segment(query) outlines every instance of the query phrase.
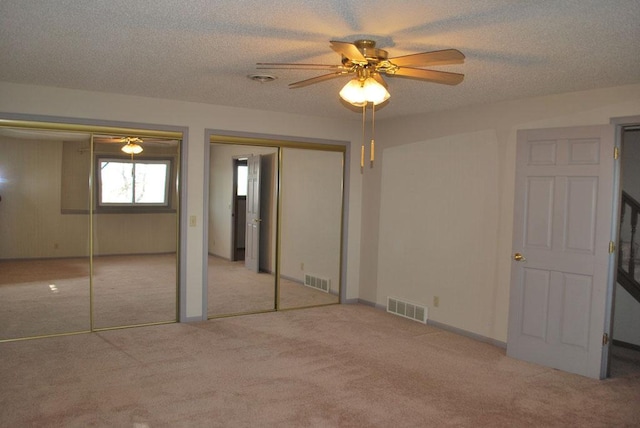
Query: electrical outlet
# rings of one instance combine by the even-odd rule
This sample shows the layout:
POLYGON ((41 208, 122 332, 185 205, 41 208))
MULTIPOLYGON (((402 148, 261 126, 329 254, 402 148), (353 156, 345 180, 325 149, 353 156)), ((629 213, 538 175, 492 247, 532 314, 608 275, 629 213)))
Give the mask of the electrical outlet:
POLYGON ((194 214, 193 216, 190 216, 189 221, 189 226, 191 227, 195 227, 197 223, 197 218, 194 214))
POLYGON ((439 301, 439 296, 434 296, 433 299, 433 306, 435 307, 439 307, 440 299, 439 301))
POLYGON ((300 270, 304 270, 304 263, 303 261, 300 265, 300 270))

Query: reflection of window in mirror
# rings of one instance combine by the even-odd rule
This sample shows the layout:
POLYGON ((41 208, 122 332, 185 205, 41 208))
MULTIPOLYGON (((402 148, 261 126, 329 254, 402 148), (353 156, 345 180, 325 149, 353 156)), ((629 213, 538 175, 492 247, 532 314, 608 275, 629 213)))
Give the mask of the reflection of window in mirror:
POLYGON ((239 160, 237 167, 237 196, 245 196, 246 198, 247 192, 247 176, 248 170, 247 161, 239 160))
POLYGON ((118 159, 99 158, 100 175, 98 174, 99 200, 100 205, 136 206, 141 205, 168 206, 170 160, 157 160, 137 161, 118 159))

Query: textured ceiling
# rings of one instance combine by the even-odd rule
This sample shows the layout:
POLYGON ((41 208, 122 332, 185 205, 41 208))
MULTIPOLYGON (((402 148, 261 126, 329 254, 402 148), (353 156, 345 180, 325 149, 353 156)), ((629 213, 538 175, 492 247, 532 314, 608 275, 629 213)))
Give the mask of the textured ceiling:
POLYGON ((352 41, 361 38, 373 39, 392 56, 456 47, 466 55, 466 63, 439 68, 465 74, 465 81, 456 87, 399 78, 388 79, 391 101, 377 113, 381 119, 482 103, 640 82, 640 0, 504 0, 359 1, 347 0, 106 0, 0 0, 0 81, 73 88, 332 117, 359 116, 345 108, 336 94, 348 79, 341 78, 298 89, 288 89, 287 84, 325 73, 308 70, 268 70, 278 79, 269 83, 252 82, 245 76, 256 72, 255 62, 339 63, 340 57, 329 48, 329 40, 352 41))

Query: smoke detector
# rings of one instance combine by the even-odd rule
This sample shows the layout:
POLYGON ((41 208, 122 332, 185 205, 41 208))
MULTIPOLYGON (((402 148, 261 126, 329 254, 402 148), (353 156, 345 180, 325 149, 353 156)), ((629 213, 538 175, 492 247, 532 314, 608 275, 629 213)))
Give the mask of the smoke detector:
POLYGON ((250 80, 256 81, 262 83, 270 82, 276 80, 276 77, 272 75, 264 74, 251 74, 247 76, 250 80))

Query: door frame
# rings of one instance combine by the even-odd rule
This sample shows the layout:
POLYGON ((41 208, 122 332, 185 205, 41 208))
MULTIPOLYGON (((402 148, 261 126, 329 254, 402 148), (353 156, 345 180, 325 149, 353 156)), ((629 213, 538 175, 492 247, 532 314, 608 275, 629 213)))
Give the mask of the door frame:
MULTIPOLYGON (((237 192, 238 173, 237 168, 244 163, 245 167, 247 164, 247 158, 251 155, 234 155, 232 158, 232 172, 233 170, 232 189, 231 214, 231 241, 232 245, 230 257, 230 261, 238 261, 237 252, 237 237, 239 224, 238 223, 238 216, 237 214, 238 208, 237 204, 239 199, 237 192)), ((244 229, 244 224, 242 226, 244 229)))
MULTIPOLYGON (((636 127, 640 126, 640 115, 636 116, 617 117, 610 120, 610 124, 614 126, 615 135, 614 138, 614 146, 620 155, 614 163, 613 178, 613 199, 612 214, 611 235, 617 249, 619 245, 620 215, 621 205, 622 184, 621 165, 623 131, 629 127, 636 127)), ((611 357, 611 344, 613 340, 613 327, 615 311, 615 296, 617 280, 617 262, 618 252, 614 250, 614 261, 610 267, 607 284, 604 331, 608 334, 609 340, 609 346, 603 347, 601 378, 605 378, 610 376, 611 357)))

